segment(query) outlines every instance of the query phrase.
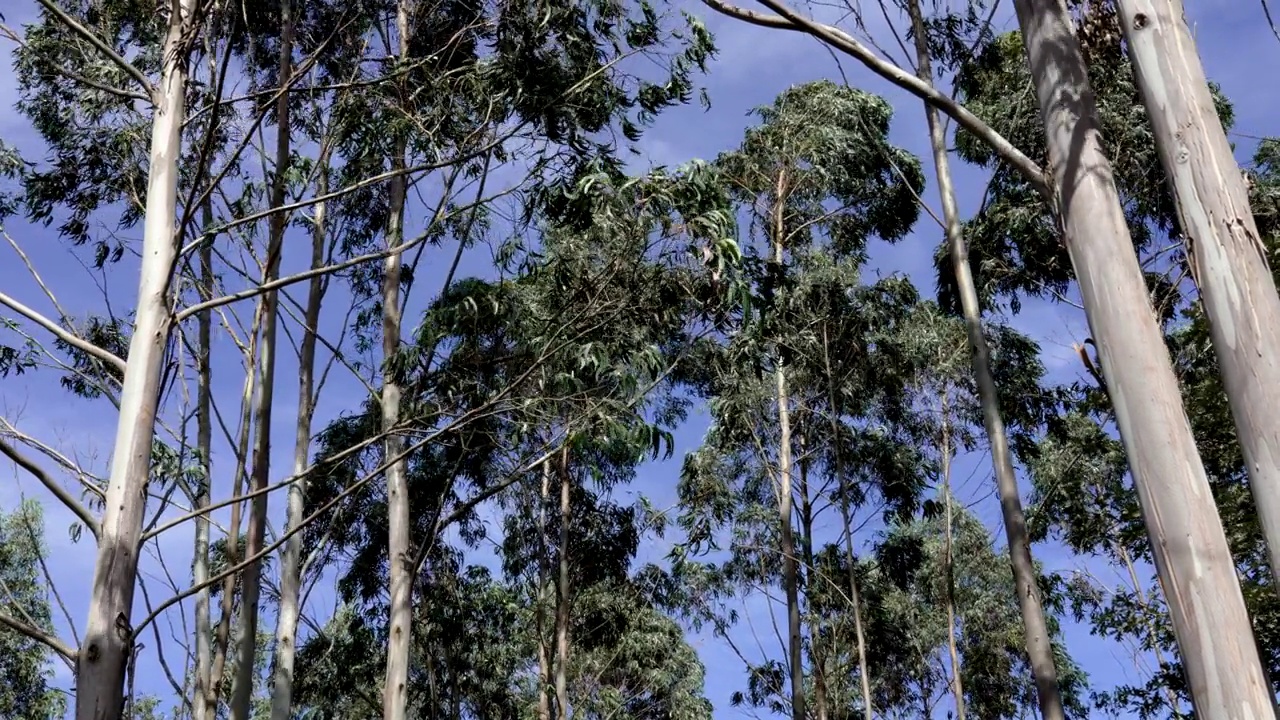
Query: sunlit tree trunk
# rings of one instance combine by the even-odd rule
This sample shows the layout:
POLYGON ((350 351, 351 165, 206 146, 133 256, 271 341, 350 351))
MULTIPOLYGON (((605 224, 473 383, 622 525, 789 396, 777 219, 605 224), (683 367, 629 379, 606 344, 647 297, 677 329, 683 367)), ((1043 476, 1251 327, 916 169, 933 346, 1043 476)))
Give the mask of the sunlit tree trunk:
MULTIPOLYGON (((1030 551, 1030 540, 999 402, 998 391, 992 374, 989 349, 984 335, 978 299, 954 194, 944 131, 937 109, 926 103, 925 107, 952 265, 957 282, 967 332, 973 355, 973 366, 1001 504, 1002 514, 1023 623, 1025 644, 1035 679, 1042 720, 1061 720, 1065 718, 1052 645, 1038 588, 1037 575, 1030 551)), ((923 83, 933 86, 932 62, 918 0, 908 3, 915 39, 918 75, 923 83)), ((959 665, 953 670, 959 683, 959 665)))
POLYGON ((162 64, 159 82, 155 89, 142 251, 135 320, 119 403, 119 418, 114 443, 88 615, 77 664, 76 719, 102 720, 119 717, 124 705, 124 674, 132 649, 132 613, 151 456, 164 361, 172 327, 168 303, 176 258, 175 217, 188 67, 188 32, 193 19, 195 0, 174 2, 162 50, 162 64))
POLYGON ((547 587, 549 580, 548 557, 548 548, 546 540, 547 522, 547 508, 550 497, 551 469, 551 460, 545 458, 541 464, 541 483, 537 515, 538 531, 538 582, 535 603, 536 628, 538 649, 538 700, 537 711, 539 720, 551 720, 549 689, 551 681, 550 654, 547 641, 546 624, 547 587))
MULTIPOLYGON (((783 583, 787 606, 791 703, 793 720, 806 720, 801 621, 799 609, 797 567, 792 521, 792 463, 790 405, 786 373, 779 348, 775 348, 775 397, 779 430, 778 473, 780 539, 783 567, 783 583)), ((785 259, 783 241, 785 230, 784 220, 785 200, 787 193, 787 174, 784 169, 778 176, 770 232, 775 263, 781 268, 785 259)))
MULTIPOLYGON (((254 444, 250 491, 259 493, 252 498, 246 540, 246 558, 251 558, 263 549, 269 496, 264 491, 269 482, 272 420, 277 354, 278 312, 279 300, 278 291, 273 290, 263 294, 262 341, 258 356, 260 381, 254 414, 254 444)), ((258 648, 258 617, 261 582, 262 560, 257 560, 246 566, 242 576, 240 621, 242 630, 237 643, 237 662, 230 706, 232 720, 249 720, 252 710, 255 659, 258 648)), ((286 90, 292 74, 292 42, 293 28, 290 0, 280 2, 281 18, 281 35, 279 61, 279 80, 281 88, 276 104, 277 139, 270 205, 277 209, 285 204, 287 175, 289 170, 291 138, 289 94, 286 90)), ((271 217, 263 283, 270 283, 278 277, 288 217, 285 212, 276 212, 271 217)))
POLYGON ((568 447, 562 451, 558 469, 560 478, 559 584, 556 624, 557 661, 555 676, 555 686, 559 720, 569 720, 570 714, 568 699, 568 668, 570 656, 570 638, 569 634, 571 591, 570 566, 571 481, 568 447))
POLYGON ((1065 8, 1059 2, 1015 1, 1044 123, 1059 213, 1089 322, 1142 508, 1156 565, 1169 607, 1198 718, 1272 717, 1272 704, 1229 548, 1180 396, 1178 384, 1147 294, 1108 161, 1102 148, 1094 101, 1085 66, 1065 8))
MULTIPOLYGON (((310 278, 304 316, 304 327, 298 355, 299 359, 298 407, 295 429, 295 444, 292 473, 295 478, 288 491, 286 530, 300 527, 305 517, 306 474, 310 466, 311 429, 314 410, 314 379, 318 326, 325 288, 324 279, 318 275, 310 278)), ((297 533, 287 540, 282 552, 280 576, 280 596, 273 656, 274 664, 272 688, 271 720, 287 720, 291 717, 297 628, 301 610, 302 556, 302 533, 297 533)), ((327 205, 322 202, 316 204, 313 218, 311 268, 323 267, 327 240, 327 205)), ((328 193, 329 149, 327 144, 320 149, 316 194, 322 197, 328 193)))
POLYGON ((1216 111, 1194 39, 1186 24, 1182 0, 1117 0, 1122 28, 1165 173, 1171 182, 1189 265, 1200 293, 1249 478, 1274 575, 1280 579, 1280 333, 1280 299, 1251 207, 1246 184, 1216 111))

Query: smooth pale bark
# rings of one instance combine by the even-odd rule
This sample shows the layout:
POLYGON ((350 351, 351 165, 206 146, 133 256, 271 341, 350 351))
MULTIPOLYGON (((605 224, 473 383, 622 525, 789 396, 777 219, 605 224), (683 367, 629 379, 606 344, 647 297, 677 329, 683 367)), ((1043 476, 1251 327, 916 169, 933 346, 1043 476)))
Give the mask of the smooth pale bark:
MULTIPOLYGON (((788 614, 788 650, 792 714, 793 720, 805 720, 806 714, 801 628, 795 548, 792 521, 792 464, 790 406, 786 375, 780 353, 775 349, 775 382, 775 396, 779 435, 777 483, 779 495, 780 545, 783 567, 783 582, 788 614)), ((783 239, 785 235, 784 213, 788 187, 788 173, 784 167, 776 177, 770 232, 774 263, 782 268, 785 258, 783 239)))
MULTIPOLYGON (((1023 624, 1025 645, 1036 684, 1040 712, 1043 720, 1063 720, 1065 716, 1051 641, 1037 583, 1037 574, 1030 551, 1030 539, 999 403, 998 390, 991 370, 990 351, 983 331, 981 313, 955 198, 946 146, 945 132, 937 109, 926 102, 925 108, 951 260, 959 291, 968 339, 972 350, 972 362, 999 495, 1008 548, 1023 624)), ((918 0, 912 0, 908 5, 914 30, 918 76, 923 83, 933 87, 932 62, 918 0)), ((959 683, 959 665, 953 670, 959 683)))
MULTIPOLYGON (((305 309, 303 334, 299 349, 298 409, 295 430, 295 444, 292 475, 297 479, 289 486, 287 502, 286 531, 300 526, 305 518, 305 501, 315 397, 314 378, 318 325, 326 285, 320 275, 310 278, 305 309)), ((274 664, 270 720, 287 720, 291 718, 297 627, 300 615, 302 576, 302 532, 287 539, 282 551, 280 577, 280 596, 273 654, 274 664)), ((327 237, 326 226, 326 202, 316 203, 313 218, 311 268, 323 267, 327 237)), ((326 144, 321 148, 316 193, 322 197, 328 193, 329 152, 326 144)))
MULTIPOLYGON (((406 458, 391 463, 387 470, 389 594, 389 633, 384 691, 384 720, 407 720, 409 657, 412 638, 412 601, 413 553, 410 544, 410 515, 406 458)), ((400 350, 401 324, 400 286, 402 271, 402 255, 394 252, 385 259, 382 295, 382 349, 385 362, 381 395, 382 430, 388 434, 383 447, 386 459, 400 458, 404 450, 404 439, 394 430, 400 421, 401 389, 391 368, 391 360, 400 350)), ((397 247, 403 244, 407 178, 401 174, 390 181, 389 214, 387 228, 387 247, 397 247)), ((399 0, 396 19, 399 55, 403 61, 408 59, 409 0, 399 0)), ((405 166, 406 142, 402 136, 397 138, 392 160, 393 169, 402 171, 405 166)))
POLYGON ((834 444, 834 469, 838 482, 839 504, 843 529, 845 557, 848 573, 849 595, 853 613, 859 674, 862 695, 864 720, 873 720, 874 714, 870 682, 870 673, 867 660, 867 646, 861 608, 860 594, 856 574, 856 561, 853 544, 852 514, 850 509, 848 480, 844 473, 840 436, 840 419, 842 415, 835 386, 835 376, 830 357, 830 347, 827 325, 823 324, 823 350, 825 370, 828 380, 829 408, 834 444))
POLYGON ((1117 6, 1130 57, 1166 175, 1170 179, 1188 257, 1210 327, 1212 341, 1235 424, 1261 526, 1268 545, 1272 574, 1280 580, 1280 331, 1280 299, 1250 204, 1248 189, 1217 114, 1196 46, 1184 19, 1182 0, 1117 0, 1117 6))
MULTIPOLYGON (((237 573, 229 573, 223 581, 220 606, 221 617, 214 640, 214 654, 211 672, 209 707, 216 708, 224 691, 226 662, 230 647, 230 630, 234 620, 234 602, 237 573)), ((236 458, 248 458, 252 417, 252 402, 257 385, 257 373, 249 372, 245 374, 240 409, 240 429, 237 437, 236 458)), ((229 528, 224 551, 228 568, 239 564, 240 553, 239 540, 240 526, 243 513, 243 501, 236 501, 231 507, 229 528)), ((250 342, 245 359, 246 367, 254 367, 256 363, 259 327, 262 313, 260 300, 250 333, 250 342)), ((242 463, 237 463, 231 498, 240 498, 243 494, 247 470, 242 463)))
MULTIPOLYGON (((217 705, 211 701, 212 665, 210 590, 206 586, 209 576, 209 549, 210 521, 207 515, 196 516, 194 530, 193 583, 203 588, 196 595, 194 614, 195 630, 195 657, 193 675, 192 720, 214 720, 217 705)), ((211 463, 212 434, 211 373, 210 363, 212 340, 212 309, 197 315, 197 448, 203 473, 201 490, 194 499, 196 507, 208 507, 211 503, 212 468, 211 463)), ((213 298, 214 282, 212 244, 206 242, 199 250, 200 274, 198 285, 201 302, 213 298)), ((203 210, 205 228, 212 225, 210 208, 207 203, 203 210)))
MULTIPOLYGON (((957 645, 956 628, 953 541, 953 501, 951 490, 952 459, 953 455, 949 410, 945 390, 942 399, 942 420, 940 450, 943 486, 944 516, 943 571, 945 587, 944 594, 944 604, 948 634, 948 652, 951 668, 951 686, 955 709, 955 720, 965 720, 966 712, 960 659, 957 645)), ((912 5, 918 9, 918 2, 912 5)))
POLYGON ((1064 237, 1074 265, 1082 299, 1141 504, 1155 562, 1170 612, 1198 718, 1273 718, 1271 700, 1225 535, 1181 400, 1178 384, 1147 294, 1108 161, 1102 149, 1094 99, 1069 16, 1060 2, 1016 0, 1015 4, 1042 113, 1064 237))
POLYGON ((797 568, 792 522, 792 475, 790 402, 785 370, 779 358, 779 366, 775 372, 777 412, 780 434, 778 457, 779 515, 784 590, 787 602, 789 658, 792 716, 794 720, 805 720, 806 716, 801 622, 799 608, 797 568))
POLYGON ((555 687, 557 702, 557 716, 559 720, 569 720, 570 714, 568 699, 568 669, 570 654, 570 640, 569 631, 571 592, 570 565, 571 480, 568 447, 562 451, 558 470, 560 474, 560 511, 558 600, 556 622, 557 661, 555 675, 555 687))
POLYGON ((194 8, 194 0, 183 0, 170 18, 162 51, 164 61, 155 97, 145 210, 142 253, 135 320, 119 404, 119 417, 113 449, 86 627, 77 661, 76 720, 103 720, 119 717, 124 707, 124 675, 133 644, 132 613, 153 441, 163 366, 172 328, 168 299, 177 251, 175 227, 179 162, 188 70, 187 40, 183 37, 194 8))
POLYGON ((538 531, 538 588, 535 603, 535 616, 538 650, 538 693, 537 714, 538 720, 550 720, 550 655, 547 640, 545 624, 546 604, 546 590, 549 580, 548 557, 548 548, 546 540, 547 518, 547 507, 550 495, 551 468, 549 459, 544 459, 541 464, 541 483, 537 515, 538 531))
MULTIPOLYGON (((256 556, 263 547, 267 519, 268 495, 264 490, 269 482, 272 420, 277 357, 278 309, 279 301, 278 290, 271 290, 263 296, 262 339, 259 354, 260 385, 254 414, 255 436, 250 491, 259 493, 252 499, 246 539, 246 558, 256 556)), ((254 663, 258 647, 258 617, 262 564, 261 560, 248 564, 242 575, 240 619, 241 632, 237 640, 237 662, 230 706, 232 720, 250 720, 255 675, 254 663)), ((291 140, 289 93, 281 91, 276 103, 277 140, 274 173, 270 203, 273 208, 283 207, 286 200, 286 176, 289 168, 291 140)), ((288 213, 276 212, 271 216, 267 255, 263 283, 270 283, 278 277, 285 232, 288 224, 288 213)), ((290 0, 281 0, 281 38, 279 54, 279 81, 284 88, 292 76, 293 29, 290 0)))

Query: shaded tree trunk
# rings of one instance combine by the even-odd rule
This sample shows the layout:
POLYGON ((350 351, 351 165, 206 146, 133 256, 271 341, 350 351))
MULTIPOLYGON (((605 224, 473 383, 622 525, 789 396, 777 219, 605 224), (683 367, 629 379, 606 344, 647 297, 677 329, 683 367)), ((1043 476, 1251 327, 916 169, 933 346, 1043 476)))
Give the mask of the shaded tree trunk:
MULTIPOLYGON (((804 435, 797 436, 801 449, 799 464, 800 488, 801 551, 805 562, 807 582, 806 587, 812 588, 817 571, 815 565, 813 545, 813 534, 814 516, 808 481, 809 461, 805 446, 804 435)), ((810 621, 810 641, 813 666, 814 708, 816 720, 827 720, 828 714, 827 705, 824 646, 821 636, 821 618, 816 614, 812 614, 810 621)))
MULTIPOLYGON (((314 377, 318 327, 326 285, 322 277, 318 275, 310 278, 305 309, 303 334, 299 349, 298 409, 295 430, 295 444, 292 473, 296 478, 288 489, 286 531, 298 527, 305 518, 305 500, 315 398, 314 377)), ((287 540, 282 552, 280 578, 280 597, 275 638, 271 709, 271 720, 287 720, 291 717, 297 629, 300 613, 302 573, 302 533, 297 533, 287 540)), ((316 203, 314 212, 311 268, 323 267, 327 240, 326 223, 326 203, 316 203)), ((316 193, 322 197, 328 193, 329 149, 325 144, 320 151, 316 193)))
MULTIPOLYGON (((399 457, 404 451, 404 439, 394 430, 400 419, 401 390, 391 364, 392 358, 399 352, 401 329, 400 287, 402 258, 398 252, 385 259, 382 295, 382 349, 385 363, 381 398, 382 428, 387 435, 384 445, 385 460, 392 463, 387 470, 389 529, 388 558, 390 577, 389 637, 384 694, 384 720, 407 720, 409 657, 412 640, 412 594, 413 554, 410 545, 410 500, 408 495, 407 460, 399 457)), ((403 245, 407 178, 401 173, 391 180, 387 237, 388 248, 403 245)), ((398 51, 402 62, 408 59, 410 0, 400 0, 397 4, 396 16, 398 51)), ((403 133, 397 133, 396 145, 392 159, 392 170, 402 171, 405 167, 407 146, 403 133)))
POLYGON ((172 328, 168 299, 176 258, 175 217, 188 68, 188 32, 194 11, 194 0, 181 0, 170 16, 163 46, 160 77, 153 96, 154 105, 141 263, 135 319, 119 403, 119 415, 105 499, 87 621, 77 662, 77 685, 75 716, 78 720, 104 720, 120 716, 124 702, 124 678, 133 643, 132 614, 156 416, 165 354, 172 328))
POLYGON ((1170 179, 1188 260, 1208 318, 1213 343, 1269 553, 1273 575, 1280 581, 1280 334, 1280 299, 1250 204, 1248 190, 1214 106, 1194 38, 1186 25, 1182 0, 1116 0, 1128 50, 1166 176, 1170 179))
POLYGON ((835 377, 831 362, 828 329, 824 322, 823 329, 823 347, 825 371, 827 375, 834 455, 835 473, 838 480, 839 504, 844 531, 845 559, 848 570, 848 580, 854 623, 860 682, 862 695, 864 720, 874 720, 874 704, 871 692, 865 633, 861 609, 860 595, 857 581, 853 537, 852 515, 850 509, 848 480, 844 473, 840 420, 842 414, 835 387, 835 377))
MULTIPOLYGON (((1037 574, 1030 551, 1030 540, 999 402, 998 391, 991 370, 990 353, 983 330, 980 310, 966 243, 962 233, 949 167, 944 130, 937 109, 926 103, 925 107, 943 212, 949 251, 959 291, 968 338, 971 345, 974 371, 999 494, 1008 547, 1023 623, 1025 644, 1035 679, 1042 720, 1061 720, 1065 718, 1053 650, 1037 582, 1037 574)), ((932 62, 918 0, 911 0, 908 5, 913 27, 917 56, 918 77, 931 88, 933 84, 932 62)), ((959 665, 953 670, 959 683, 959 665)))
POLYGON ((569 465, 569 454, 567 446, 562 452, 559 466, 560 484, 559 591, 556 622, 557 662, 555 684, 559 720, 569 720, 568 687, 568 667, 570 652, 569 624, 570 620, 570 559, 571 485, 571 475, 569 465))
MULTIPOLYGON (((269 483, 272 419, 276 367, 279 293, 273 289, 263 296, 262 339, 258 360, 261 380, 254 413, 255 437, 250 492, 260 492, 252 499, 246 539, 246 559, 262 551, 267 521, 268 495, 264 490, 269 483)), ((249 563, 243 571, 240 620, 242 631, 238 641, 236 670, 230 706, 232 720, 249 720, 252 709, 255 658, 258 648, 258 611, 261 586, 262 559, 249 563)), ((292 41, 293 29, 290 0, 281 0, 281 38, 279 54, 279 81, 281 88, 276 104, 277 145, 270 203, 272 208, 284 207, 286 194, 286 178, 290 162, 291 137, 289 95, 285 90, 292 74, 292 41)), ((270 283, 278 277, 288 216, 286 212, 275 212, 270 218, 270 230, 263 283, 270 283)))
POLYGON ((1274 712, 1230 552, 1188 421, 1162 335, 1151 308, 1108 161, 1102 149, 1095 103, 1070 19, 1061 3, 1016 0, 1015 4, 1044 121, 1059 211, 1080 291, 1142 507, 1156 566, 1166 595, 1198 718, 1269 717, 1274 712))

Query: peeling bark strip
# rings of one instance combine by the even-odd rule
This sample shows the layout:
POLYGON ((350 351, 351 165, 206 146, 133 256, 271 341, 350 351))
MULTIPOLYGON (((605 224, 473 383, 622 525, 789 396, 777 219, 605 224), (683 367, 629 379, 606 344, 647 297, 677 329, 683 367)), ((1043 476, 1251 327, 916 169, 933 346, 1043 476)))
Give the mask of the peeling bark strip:
POLYGON ((1198 717, 1211 719, 1275 717, 1229 548, 1182 402, 1163 337, 1152 310, 1113 179, 1110 163, 1102 150, 1094 100, 1081 54, 1064 6, 1052 0, 1014 0, 1046 130, 1047 145, 1056 182, 1065 237, 1142 508, 1162 588, 1165 592, 1198 717))
POLYGON ((1139 88, 1152 125, 1163 168, 1170 180, 1188 256, 1209 322, 1211 335, 1269 552, 1272 574, 1280 579, 1280 333, 1280 300, 1249 202, 1248 190, 1217 115, 1194 40, 1184 22, 1182 0, 1118 0, 1117 6, 1139 88))
POLYGON ((136 583, 145 502, 164 356, 172 326, 167 300, 176 255, 175 224, 179 159, 186 93, 188 50, 185 36, 194 11, 194 0, 181 0, 179 11, 171 14, 163 49, 163 64, 155 98, 136 318, 119 404, 119 414, 86 629, 77 663, 76 720, 105 720, 119 717, 123 709, 125 669, 133 641, 130 622, 136 583))

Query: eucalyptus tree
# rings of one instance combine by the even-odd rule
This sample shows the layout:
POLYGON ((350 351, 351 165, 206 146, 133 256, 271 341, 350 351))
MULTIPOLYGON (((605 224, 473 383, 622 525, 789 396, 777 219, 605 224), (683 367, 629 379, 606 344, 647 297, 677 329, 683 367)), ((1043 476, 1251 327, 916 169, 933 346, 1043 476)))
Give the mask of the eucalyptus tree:
MULTIPOLYGON (((892 111, 882 99, 825 81, 794 87, 757 112, 762 122, 748 131, 740 148, 716 160, 743 213, 744 281, 753 303, 727 320, 724 342, 714 352, 696 386, 710 400, 714 424, 702 448, 687 459, 680 490, 692 546, 702 545, 727 527, 733 535, 732 558, 725 567, 726 579, 740 589, 779 582, 786 596, 788 688, 773 688, 796 718, 807 717, 800 575, 793 525, 793 499, 830 441, 831 433, 813 408, 830 394, 821 358, 822 324, 830 312, 900 314, 915 298, 905 281, 889 279, 860 293, 858 274, 872 236, 894 242, 907 233, 917 214, 914 198, 922 183, 918 161, 886 140, 892 111)), ((869 339, 852 335, 836 338, 838 359, 871 353, 869 339)), ((844 383, 873 387, 876 379, 841 366, 835 371, 844 383)), ((805 493, 800 498, 805 545, 812 542, 805 493)), ((892 488, 893 500, 909 507, 914 494, 911 488, 892 488)), ((866 404, 843 408, 848 417, 858 417, 866 404)), ((898 372, 887 368, 880 380, 890 386, 898 372)))
POLYGON ((1263 242, 1250 208, 1248 187, 1216 111, 1214 99, 1191 32, 1186 23, 1181 0, 1117 0, 1116 8, 1159 154, 1175 200, 1187 262, 1205 310, 1249 476, 1251 487, 1271 553, 1273 571, 1280 575, 1280 409, 1273 392, 1280 383, 1280 342, 1269 329, 1280 325, 1280 301, 1263 242))

